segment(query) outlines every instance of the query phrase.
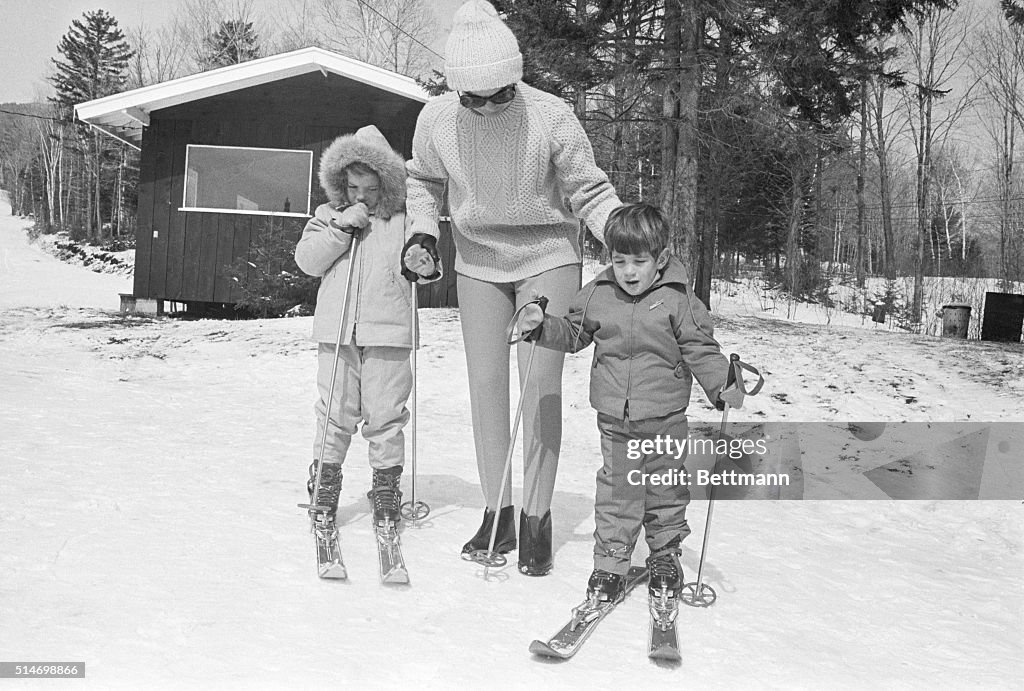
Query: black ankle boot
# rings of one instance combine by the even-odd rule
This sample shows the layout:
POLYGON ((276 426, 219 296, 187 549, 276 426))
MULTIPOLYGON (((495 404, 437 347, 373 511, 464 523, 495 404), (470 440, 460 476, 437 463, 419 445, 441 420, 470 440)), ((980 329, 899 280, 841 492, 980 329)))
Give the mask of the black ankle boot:
MULTIPOLYGON (((503 554, 516 550, 516 537, 513 505, 502 508, 498 517, 498 528, 495 540, 494 551, 503 554)), ((464 557, 477 550, 488 550, 494 523, 495 512, 489 509, 485 509, 483 521, 476 534, 462 547, 462 553, 464 557)))
POLYGON ((545 576, 553 569, 551 513, 549 509, 543 517, 533 516, 527 516, 525 512, 521 512, 520 521, 518 570, 522 573, 529 576, 545 576))

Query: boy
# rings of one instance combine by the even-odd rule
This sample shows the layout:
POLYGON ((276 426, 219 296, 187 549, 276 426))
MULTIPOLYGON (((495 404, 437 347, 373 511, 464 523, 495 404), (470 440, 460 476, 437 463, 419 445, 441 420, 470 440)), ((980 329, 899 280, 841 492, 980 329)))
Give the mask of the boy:
POLYGON ((658 209, 645 203, 620 206, 610 214, 603 236, 613 263, 578 293, 566 317, 545 316, 538 304, 529 305, 521 314, 515 328, 541 346, 573 353, 595 343, 589 401, 597 411, 604 465, 597 475, 594 569, 587 586, 588 600, 617 602, 624 597, 625 578, 640 529, 644 525, 650 553, 648 560, 650 595, 676 598, 682 585, 680 543, 690 532, 684 515, 690 492, 685 484, 641 484, 641 472, 653 475, 683 466, 674 445, 653 446, 655 453, 641 454, 639 440, 669 437, 685 444, 688 429, 686 416, 693 376, 719 409, 725 407, 721 395, 730 367, 713 336, 712 322, 703 304, 690 292, 690 282, 683 265, 669 254, 669 227, 658 209))
POLYGON ((319 526, 332 526, 341 489, 341 467, 358 424, 369 444, 369 461, 373 471, 371 498, 375 523, 399 523, 402 494, 399 485, 404 463, 404 428, 410 416, 405 404, 413 387, 410 356, 414 344, 410 321, 411 298, 407 281, 441 276, 430 256, 423 257, 415 275, 407 276, 397 260, 407 240, 405 208, 406 184, 405 160, 373 125, 336 139, 321 156, 319 179, 331 203, 321 204, 305 227, 294 254, 298 267, 309 275, 322 277, 314 315, 313 338, 319 343, 317 382, 320 397, 315 408, 318 427, 308 489, 312 496, 318 457, 324 444, 319 496, 310 500, 330 508, 327 512, 309 512, 319 526), (351 246, 358 235, 357 258, 351 279, 351 246), (332 397, 330 393, 336 357, 337 368, 332 397))

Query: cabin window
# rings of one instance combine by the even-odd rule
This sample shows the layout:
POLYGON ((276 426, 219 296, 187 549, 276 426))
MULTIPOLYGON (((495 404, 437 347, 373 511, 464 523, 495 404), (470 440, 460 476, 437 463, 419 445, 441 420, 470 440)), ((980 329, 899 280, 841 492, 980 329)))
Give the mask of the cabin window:
POLYGON ((183 211, 191 211, 290 216, 309 216, 313 156, 311 151, 243 147, 187 145, 183 211))

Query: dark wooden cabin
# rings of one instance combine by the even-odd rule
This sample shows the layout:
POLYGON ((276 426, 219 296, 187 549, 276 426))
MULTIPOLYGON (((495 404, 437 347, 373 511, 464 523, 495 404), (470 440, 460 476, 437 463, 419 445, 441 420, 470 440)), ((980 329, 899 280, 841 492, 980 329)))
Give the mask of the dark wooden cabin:
MULTIPOLYGON (((76 109, 79 119, 141 150, 133 297, 197 306, 234 303, 239 298, 237 285, 225 269, 239 258, 250 257, 250 242, 268 223, 295 238, 317 205, 327 200, 317 180, 321 151, 337 137, 373 123, 397 150, 409 158, 416 119, 428 96, 409 78, 318 48, 308 48, 206 72, 80 104, 76 109)), ((447 281, 420 288, 420 306, 456 306, 454 252, 446 222, 442 224, 442 243, 447 281)))

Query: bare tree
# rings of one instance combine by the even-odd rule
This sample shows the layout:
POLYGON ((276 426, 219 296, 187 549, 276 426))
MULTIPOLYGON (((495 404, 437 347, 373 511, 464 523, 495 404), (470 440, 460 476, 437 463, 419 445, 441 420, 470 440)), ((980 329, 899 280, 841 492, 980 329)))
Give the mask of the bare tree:
POLYGON ((24 181, 32 164, 35 152, 32 117, 27 116, 6 116, 0 128, 0 177, 10 193, 12 215, 26 215, 30 210, 31 201, 26 192, 24 181))
POLYGON ((280 9, 278 25, 280 32, 276 47, 286 50, 309 46, 319 46, 377 66, 410 76, 426 74, 438 58, 429 47, 436 37, 437 29, 433 15, 426 0, 293 0, 291 4, 280 9))
POLYGON ((327 47, 325 42, 326 34, 321 28, 317 20, 316 0, 290 0, 290 2, 278 2, 274 10, 274 23, 277 28, 276 38, 268 37, 269 53, 285 52, 308 47, 327 47))
POLYGON ((166 81, 186 75, 188 66, 188 47, 176 33, 173 25, 153 29, 143 23, 126 31, 127 38, 135 53, 129 65, 129 88, 136 88, 166 81))
MULTIPOLYGON (((887 280, 895 280, 897 271, 895 230, 893 222, 891 150, 893 140, 901 136, 906 129, 908 122, 906 111, 887 98, 891 92, 889 81, 883 74, 888 71, 887 66, 883 64, 876 75, 869 80, 867 97, 869 114, 867 131, 878 163, 879 199, 881 210, 883 261, 884 274, 887 280)), ((885 52, 888 47, 884 41, 877 46, 879 53, 885 52)))
POLYGON ((965 153, 957 145, 947 144, 936 152, 933 163, 934 202, 932 218, 933 230, 930 236, 930 249, 937 271, 941 274, 942 264, 959 258, 962 272, 968 268, 963 264, 967 259, 968 214, 967 210, 968 196, 972 186, 973 171, 965 153), (933 226, 937 223, 941 224, 938 229, 933 226))
POLYGON ((937 145, 941 144, 969 106, 974 82, 965 81, 969 43, 973 22, 973 14, 970 5, 956 10, 931 8, 910 24, 903 34, 907 62, 906 77, 909 86, 904 92, 904 104, 909 114, 909 124, 914 137, 916 160, 917 256, 911 312, 912 322, 921 323, 924 282, 925 246, 928 240, 930 221, 929 210, 932 158, 937 145))
POLYGON ((981 85, 984 98, 979 102, 978 115, 992 144, 995 157, 996 186, 998 201, 998 220, 1000 277, 1004 284, 1021 278, 1021 253, 1024 246, 1022 239, 1019 174, 1015 168, 1017 139, 1024 122, 1024 27, 993 17, 980 32, 973 67, 981 85))
POLYGON ((56 117, 57 113, 56 108, 52 108, 55 117, 35 120, 39 161, 44 176, 45 186, 46 211, 45 222, 47 231, 53 227, 64 228, 64 223, 59 202, 60 196, 60 173, 64 148, 64 128, 56 117))

